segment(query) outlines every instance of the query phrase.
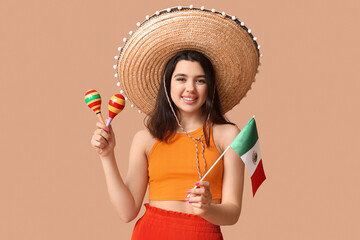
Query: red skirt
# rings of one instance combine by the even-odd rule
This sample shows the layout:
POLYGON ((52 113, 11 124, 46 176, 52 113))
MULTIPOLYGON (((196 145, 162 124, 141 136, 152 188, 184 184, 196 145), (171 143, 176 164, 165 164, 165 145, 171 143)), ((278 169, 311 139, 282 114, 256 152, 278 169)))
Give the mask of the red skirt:
POLYGON ((197 215, 167 210, 151 206, 147 203, 145 203, 146 211, 144 215, 136 222, 133 232, 131 240, 150 240, 154 239, 159 240, 163 239, 180 240, 188 239, 197 240, 223 240, 223 238, 220 227, 208 221, 197 215))

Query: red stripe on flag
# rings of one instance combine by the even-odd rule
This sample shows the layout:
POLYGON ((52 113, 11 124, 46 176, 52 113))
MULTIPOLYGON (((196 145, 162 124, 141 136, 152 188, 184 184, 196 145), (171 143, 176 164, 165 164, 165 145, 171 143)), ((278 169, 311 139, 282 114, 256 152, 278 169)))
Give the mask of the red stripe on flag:
POLYGON ((257 167, 254 172, 252 176, 251 177, 252 187, 253 193, 253 195, 254 197, 257 190, 262 183, 266 178, 263 167, 262 160, 263 159, 261 159, 257 166, 257 167))

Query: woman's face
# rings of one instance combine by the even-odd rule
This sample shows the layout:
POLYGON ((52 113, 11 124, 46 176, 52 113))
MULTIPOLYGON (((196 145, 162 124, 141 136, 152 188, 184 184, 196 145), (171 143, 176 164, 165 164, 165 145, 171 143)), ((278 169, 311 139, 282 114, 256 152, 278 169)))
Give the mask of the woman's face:
POLYGON ((205 103, 207 96, 207 86, 206 82, 205 73, 203 69, 199 63, 195 61, 180 60, 177 64, 172 75, 171 82, 171 97, 173 101, 181 113, 194 113, 201 114, 201 106, 205 103))

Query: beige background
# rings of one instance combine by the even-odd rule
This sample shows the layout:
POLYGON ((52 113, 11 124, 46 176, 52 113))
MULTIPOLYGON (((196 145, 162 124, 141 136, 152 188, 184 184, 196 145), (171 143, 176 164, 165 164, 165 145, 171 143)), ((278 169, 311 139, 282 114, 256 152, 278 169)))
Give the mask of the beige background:
MULTIPOLYGON (((21 1, 0 0, 0 56, 1 106, 0 239, 130 239, 134 224, 144 211, 144 206, 138 217, 130 223, 122 223, 109 201, 101 162, 90 146, 90 141, 97 118, 85 104, 83 98, 85 91, 91 88, 97 89, 102 95, 104 116, 107 116, 107 100, 119 90, 113 77, 114 55, 129 31, 136 29, 136 22, 143 21, 146 15, 168 7, 192 4, 196 7, 205 6, 237 16, 246 23, 257 37, 264 55, 257 80, 247 97, 227 116, 242 128, 252 115, 256 115, 267 179, 253 199, 248 172, 246 176, 242 214, 236 225, 221 227, 226 239, 359 239, 360 235, 358 226, 360 194, 359 155, 359 70, 358 63, 360 35, 359 30, 359 1, 312 0, 292 1, 287 0, 257 1, 224 0, 220 1, 126 1, 49 1, 43 0, 21 1)), ((126 177, 129 147, 134 133, 143 127, 142 116, 128 106, 113 122, 117 138, 116 156, 122 177, 126 177)))

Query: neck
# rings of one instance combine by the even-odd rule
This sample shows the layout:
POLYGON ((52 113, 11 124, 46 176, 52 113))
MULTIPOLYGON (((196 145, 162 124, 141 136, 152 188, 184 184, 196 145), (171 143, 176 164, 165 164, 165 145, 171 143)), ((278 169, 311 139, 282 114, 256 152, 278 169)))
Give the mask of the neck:
MULTIPOLYGON (((186 132, 190 132, 195 130, 202 126, 204 120, 202 115, 200 111, 198 114, 190 113, 192 114, 182 112, 181 115, 179 112, 177 115, 180 122, 180 123, 186 132)), ((178 128, 178 132, 183 132, 181 128, 179 126, 178 128)))

